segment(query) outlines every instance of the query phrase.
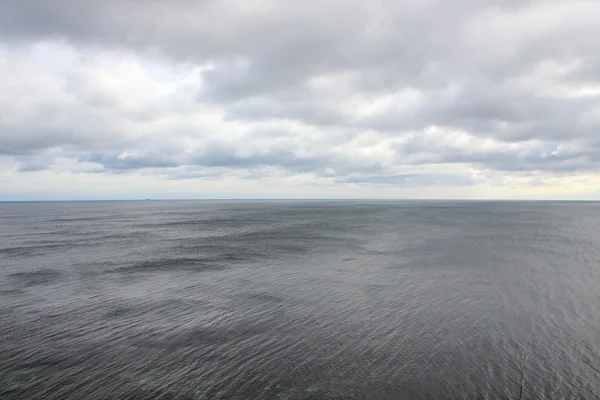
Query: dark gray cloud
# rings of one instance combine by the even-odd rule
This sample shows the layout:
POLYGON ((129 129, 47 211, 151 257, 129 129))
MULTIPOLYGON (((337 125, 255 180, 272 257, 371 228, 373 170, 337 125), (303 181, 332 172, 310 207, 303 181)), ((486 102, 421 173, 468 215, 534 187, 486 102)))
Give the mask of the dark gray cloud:
POLYGON ((80 157, 78 161, 96 163, 103 165, 107 169, 113 171, 122 171, 149 168, 166 168, 180 166, 177 162, 167 157, 162 157, 158 156, 154 157, 144 155, 122 156, 114 153, 110 154, 91 153, 80 157))
POLYGON ((17 168, 18 173, 19 172, 33 172, 42 171, 46 169, 47 169, 47 165, 46 165, 39 163, 33 162, 35 163, 27 163, 23 164, 17 168))
POLYGON ((125 146, 132 141, 119 130, 111 130, 110 124, 104 123, 95 126, 91 121, 87 123, 83 121, 79 123, 71 122, 73 126, 67 126, 68 122, 53 125, 53 121, 41 119, 32 121, 27 125, 23 124, 19 126, 7 127, 0 127, 2 131, 0 135, 0 155, 34 155, 49 149, 61 147, 69 150, 98 149, 105 149, 125 146))
MULTIPOLYGON (((201 167, 205 169, 200 171, 203 176, 207 174, 206 169, 239 170, 255 171, 264 168, 279 168, 291 173, 315 173, 323 177, 345 176, 358 173, 363 174, 374 174, 382 172, 385 168, 375 160, 354 158, 341 154, 335 154, 329 151, 324 151, 319 154, 306 155, 300 154, 288 147, 272 148, 262 152, 246 153, 236 145, 211 140, 196 151, 185 155, 175 152, 170 153, 160 152, 147 152, 131 154, 123 153, 99 153, 93 152, 81 155, 78 161, 100 164, 107 170, 114 171, 149 168, 201 167)), ((179 170, 173 174, 178 177, 187 176, 179 170)), ((199 169, 195 169, 193 173, 198 173, 199 169)), ((251 173, 249 177, 257 177, 251 173)))
POLYGON ((373 127, 380 130, 393 132, 409 129, 422 129, 432 125, 443 126, 467 131, 480 136, 493 137, 509 141, 520 141, 535 138, 567 141, 575 137, 589 139, 595 137, 600 125, 600 121, 594 121, 586 124, 583 120, 587 114, 598 106, 598 98, 551 98, 528 92, 517 87, 490 85, 464 87, 458 94, 432 93, 421 107, 408 115, 392 107, 368 118, 358 121, 359 126, 366 128, 373 127))
POLYGON ((412 174, 380 175, 371 175, 367 174, 350 176, 338 179, 338 181, 344 183, 367 184, 373 184, 398 187, 407 187, 436 186, 448 187, 463 186, 469 186, 478 182, 474 179, 466 175, 462 175, 439 173, 426 173, 424 174, 414 173, 412 174))

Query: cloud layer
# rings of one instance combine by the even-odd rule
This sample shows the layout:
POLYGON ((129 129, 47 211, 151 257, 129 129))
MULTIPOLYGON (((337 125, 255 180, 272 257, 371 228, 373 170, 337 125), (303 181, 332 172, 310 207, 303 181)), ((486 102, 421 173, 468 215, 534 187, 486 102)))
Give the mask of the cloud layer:
POLYGON ((108 197, 204 197, 209 196, 298 197, 511 197, 600 198, 600 3, 592 0, 505 0, 304 1, 109 0, 102 2, 87 0, 7 0, 0 3, 0 189, 0 198, 108 197))

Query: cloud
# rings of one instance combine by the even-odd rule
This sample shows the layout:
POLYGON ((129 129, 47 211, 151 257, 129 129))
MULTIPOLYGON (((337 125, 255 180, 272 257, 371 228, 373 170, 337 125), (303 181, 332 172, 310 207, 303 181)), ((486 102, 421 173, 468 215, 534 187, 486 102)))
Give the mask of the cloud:
POLYGON ((596 37, 600 37, 600 3, 591 0, 381 1, 371 2, 330 0, 295 3, 267 0, 214 2, 198 0, 110 0, 102 2, 87 0, 7 0, 0 3, 0 167, 11 168, 10 183, 17 188, 19 174, 93 173, 133 179, 141 172, 155 181, 220 180, 235 193, 234 177, 261 186, 268 181, 280 189, 306 181, 335 190, 372 187, 427 188, 452 188, 466 196, 489 185, 500 187, 515 179, 530 179, 530 185, 560 184, 586 176, 592 189, 600 166, 600 53, 596 37))
POLYGON ((22 165, 16 170, 19 172, 34 172, 46 170, 47 166, 42 164, 36 163, 27 163, 22 165))

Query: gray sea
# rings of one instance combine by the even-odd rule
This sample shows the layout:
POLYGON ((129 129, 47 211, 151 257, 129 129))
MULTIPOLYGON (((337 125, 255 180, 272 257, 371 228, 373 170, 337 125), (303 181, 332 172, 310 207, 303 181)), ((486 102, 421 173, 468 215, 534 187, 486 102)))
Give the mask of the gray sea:
POLYGON ((600 203, 550 202, 166 201, 126 202, 0 203, 0 399, 11 399, 445 399, 600 399, 600 203))

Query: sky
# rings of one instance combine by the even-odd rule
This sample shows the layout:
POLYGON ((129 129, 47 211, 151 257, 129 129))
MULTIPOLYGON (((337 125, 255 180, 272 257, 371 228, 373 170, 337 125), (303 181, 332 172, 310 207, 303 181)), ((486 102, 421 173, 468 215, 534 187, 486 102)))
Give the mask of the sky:
POLYGON ((191 198, 600 199, 600 0, 296 0, 1 0, 0 5, 0 200, 191 198))

